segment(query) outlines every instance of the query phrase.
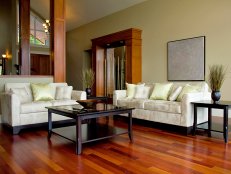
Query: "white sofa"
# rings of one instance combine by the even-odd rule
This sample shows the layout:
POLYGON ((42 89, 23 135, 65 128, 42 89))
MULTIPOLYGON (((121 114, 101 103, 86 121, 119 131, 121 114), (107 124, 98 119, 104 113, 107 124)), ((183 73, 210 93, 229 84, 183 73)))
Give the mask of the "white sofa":
MULTIPOLYGON (((133 99, 127 97, 126 90, 115 90, 113 94, 113 104, 117 106, 126 106, 135 108, 132 113, 133 118, 141 119, 155 122, 160 123, 160 128, 167 123, 166 127, 172 127, 171 130, 178 129, 185 134, 190 133, 192 128, 193 122, 193 115, 194 113, 193 108, 193 104, 190 103, 194 101, 205 100, 211 100, 211 94, 208 89, 208 86, 206 82, 191 82, 186 84, 194 85, 198 86, 200 90, 198 92, 188 93, 184 94, 182 99, 180 102, 176 101, 160 100, 153 100, 149 99, 151 93, 155 85, 156 84, 151 84, 145 85, 150 87, 149 97, 144 99, 137 99, 131 98, 133 99)), ((201 123, 207 121, 207 109, 198 108, 198 123, 201 123)), ((179 86, 185 87, 186 82, 174 82, 173 84, 172 91, 179 86)))
MULTIPOLYGON (((47 109, 44 107, 51 106, 66 105, 77 104, 76 100, 86 100, 86 91, 81 91, 71 90, 71 99, 56 99, 56 88, 62 86, 67 86, 67 83, 49 83, 52 87, 52 95, 55 100, 45 101, 34 101, 30 83, 5 83, 5 91, 1 95, 2 122, 12 128, 14 134, 18 134, 21 129, 30 127, 39 126, 48 122, 48 116, 47 109), (11 89, 15 89, 16 88, 20 89, 25 88, 28 94, 28 98, 26 102, 22 103, 18 94, 13 93, 11 89)), ((70 120, 69 118, 54 114, 53 121, 57 121, 70 120)))

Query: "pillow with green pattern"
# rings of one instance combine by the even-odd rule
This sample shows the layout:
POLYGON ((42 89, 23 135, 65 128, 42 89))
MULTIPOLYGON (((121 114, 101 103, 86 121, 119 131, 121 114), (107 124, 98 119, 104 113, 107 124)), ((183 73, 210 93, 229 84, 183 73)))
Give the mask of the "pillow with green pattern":
POLYGON ((36 101, 45 101, 54 100, 54 98, 52 94, 53 90, 52 92, 53 89, 51 85, 46 83, 32 83, 31 86, 33 97, 35 102, 36 101))
POLYGON ((167 100, 171 89, 173 84, 174 83, 155 83, 155 86, 152 93, 150 97, 150 99, 157 100, 167 100))
POLYGON ((199 92, 201 88, 202 87, 198 86, 186 84, 183 88, 179 95, 180 96, 178 96, 176 101, 179 101, 179 103, 182 99, 184 94, 191 93, 199 92))

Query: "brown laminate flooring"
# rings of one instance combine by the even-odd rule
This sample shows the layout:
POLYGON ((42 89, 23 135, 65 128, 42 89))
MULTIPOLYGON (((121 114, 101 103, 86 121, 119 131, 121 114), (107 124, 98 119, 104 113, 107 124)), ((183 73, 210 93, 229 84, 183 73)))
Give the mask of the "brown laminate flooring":
MULTIPOLYGON (((9 131, 0 124, 0 174, 34 174, 70 174, 74 173, 87 174, 95 174, 104 173, 109 174, 113 173, 118 174, 124 173, 131 174, 147 174, 152 173, 167 174, 171 173, 176 174, 202 173, 209 174, 218 174, 222 173, 227 174, 231 173, 231 146, 230 141, 226 145, 222 138, 222 134, 218 135, 212 134, 212 137, 207 137, 206 135, 186 136, 173 133, 139 125, 133 124, 134 142, 131 144, 127 135, 123 135, 110 139, 83 145, 83 151, 82 155, 75 155, 75 144, 57 135, 52 135, 51 140, 47 140, 47 134, 46 130, 40 129, 23 131, 18 135, 11 135, 9 131)), ((127 127, 122 121, 118 120, 113 123, 123 127, 127 127)))

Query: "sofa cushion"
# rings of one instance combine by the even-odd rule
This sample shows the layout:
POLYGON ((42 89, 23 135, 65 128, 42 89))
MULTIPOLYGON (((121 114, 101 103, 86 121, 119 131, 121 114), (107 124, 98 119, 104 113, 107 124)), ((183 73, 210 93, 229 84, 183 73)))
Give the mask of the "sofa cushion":
POLYGON ((167 100, 168 96, 173 84, 171 83, 164 84, 158 83, 156 83, 152 93, 150 97, 150 99, 157 100, 167 100))
POLYGON ((189 93, 198 92, 202 89, 200 88, 202 87, 193 85, 186 84, 183 88, 181 92, 177 98, 177 101, 181 101, 183 97, 183 95, 189 93))
POLYGON ((131 98, 130 99, 134 97, 135 93, 135 90, 136 86, 137 85, 133 84, 126 83, 126 90, 127 88, 126 94, 127 98, 131 98))
POLYGON ((32 82, 31 87, 34 100, 35 101, 47 101, 52 100, 54 99, 52 93, 53 90, 50 84, 42 83, 40 83, 34 84, 32 82))
POLYGON ((132 99, 127 98, 123 99, 119 99, 117 102, 117 106, 125 106, 138 109, 143 109, 144 107, 144 103, 148 100, 146 99, 132 99))
POLYGON ((76 100, 62 99, 64 100, 52 100, 51 102, 53 106, 66 105, 68 105, 77 104, 76 100))
POLYGON ((29 100, 32 101, 33 101, 32 91, 31 90, 30 83, 6 83, 5 86, 5 92, 11 92, 11 89, 18 88, 25 88, 28 93, 29 100))
POLYGON ((136 99, 148 99, 149 97, 150 92, 150 88, 151 87, 142 85, 138 85, 137 84, 136 89, 134 97, 136 99))
POLYGON ((58 100, 67 99, 71 99, 71 96, 73 88, 72 86, 58 86, 56 89, 56 94, 55 99, 58 100))
POLYGON ((177 87, 173 90, 172 91, 169 96, 168 99, 170 101, 175 101, 181 92, 182 90, 182 86, 179 86, 177 87))
POLYGON ((12 88, 9 90, 13 93, 17 95, 21 103, 25 103, 32 102, 32 99, 25 87, 21 87, 23 88, 12 88))
POLYGON ((56 91, 57 87, 64 86, 68 86, 68 84, 66 83, 50 83, 50 85, 53 89, 52 90, 52 95, 54 99, 56 95, 56 91))
POLYGON ((181 103, 179 102, 168 101, 158 100, 149 100, 144 103, 144 109, 147 110, 159 111, 173 113, 181 113, 181 103))
POLYGON ((26 103, 22 104, 21 107, 21 113, 23 114, 30 113, 41 112, 45 112, 48 110, 44 107, 52 106, 52 103, 49 101, 35 101, 37 102, 26 103))

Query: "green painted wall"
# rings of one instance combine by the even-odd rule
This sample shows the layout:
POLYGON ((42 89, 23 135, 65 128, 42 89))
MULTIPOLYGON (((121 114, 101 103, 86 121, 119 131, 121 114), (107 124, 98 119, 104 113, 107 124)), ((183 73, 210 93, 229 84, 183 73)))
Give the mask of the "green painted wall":
POLYGON ((145 82, 163 82, 167 81, 167 42, 170 41, 199 36, 206 36, 206 72, 208 69, 208 65, 221 63, 225 65, 229 66, 229 73, 221 90, 222 92, 222 99, 231 100, 230 86, 231 86, 230 66, 231 50, 231 0, 149 0, 131 7, 80 27, 67 33, 67 82, 77 88, 82 89, 81 79, 80 77, 84 60, 83 50, 91 48, 91 39, 126 29, 131 28, 138 28, 142 30, 142 80, 145 82))

